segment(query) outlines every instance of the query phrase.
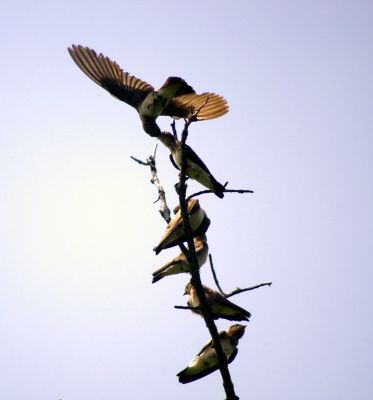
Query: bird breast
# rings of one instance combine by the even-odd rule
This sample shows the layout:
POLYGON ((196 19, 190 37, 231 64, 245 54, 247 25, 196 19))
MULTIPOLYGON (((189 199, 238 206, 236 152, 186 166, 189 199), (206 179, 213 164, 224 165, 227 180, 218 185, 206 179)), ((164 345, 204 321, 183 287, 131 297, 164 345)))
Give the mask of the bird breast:
POLYGON ((199 226, 202 222, 204 218, 206 215, 205 211, 201 208, 198 208, 195 212, 190 215, 190 224, 192 231, 195 231, 199 226))
POLYGON ((158 92, 154 91, 148 94, 145 98, 140 107, 138 111, 141 116, 144 117, 149 117, 156 118, 160 115, 167 103, 166 99, 163 98, 158 92))

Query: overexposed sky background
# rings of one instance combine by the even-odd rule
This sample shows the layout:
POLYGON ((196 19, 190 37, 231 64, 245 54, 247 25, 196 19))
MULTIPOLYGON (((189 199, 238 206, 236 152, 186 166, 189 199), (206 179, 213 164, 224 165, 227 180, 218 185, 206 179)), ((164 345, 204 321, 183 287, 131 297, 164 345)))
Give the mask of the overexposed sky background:
MULTIPOLYGON (((253 188, 254 195, 203 196, 201 202, 212 221, 208 234, 210 248, 222 286, 226 291, 271 280, 274 286, 235 296, 234 301, 254 314, 230 370, 240 399, 339 400, 372 398, 372 247, 373 61, 373 3, 369 1, 158 1, 107 1, 96 5, 90 1, 34 2, 4 0, 0 6, 1 96, 0 111, 0 398, 10 400, 224 399, 219 373, 187 385, 180 385, 176 377, 209 337, 202 320, 188 312, 172 308, 187 301, 182 295, 188 275, 178 275, 151 285, 151 272, 179 252, 175 248, 155 256, 152 250, 164 231, 164 222, 158 215, 155 189, 150 183, 149 171, 133 162, 130 155, 144 159, 153 152, 156 141, 143 132, 136 112, 95 85, 75 65, 65 49, 72 44, 87 45, 117 61, 123 69, 159 88, 169 75, 181 76, 199 92, 213 91, 227 98, 231 111, 223 118, 191 125, 189 142, 221 182, 229 181, 230 188, 253 188)), ((166 190, 170 208, 177 204, 173 186, 178 178, 165 149, 159 148, 157 158, 160 178, 166 190)), ((201 268, 203 282, 214 286, 208 266, 201 268)), ((169 118, 159 118, 161 129, 169 129, 169 118)), ((227 329, 229 321, 218 320, 218 330, 227 329)), ((202 189, 197 183, 190 182, 190 191, 202 189)))

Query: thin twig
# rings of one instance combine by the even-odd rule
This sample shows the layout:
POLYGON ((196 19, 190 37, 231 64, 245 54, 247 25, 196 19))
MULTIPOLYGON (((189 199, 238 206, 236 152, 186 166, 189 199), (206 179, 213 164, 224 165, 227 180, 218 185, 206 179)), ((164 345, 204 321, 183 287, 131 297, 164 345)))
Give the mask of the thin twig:
POLYGON ((201 310, 200 307, 183 306, 181 306, 175 305, 174 308, 177 309, 190 310, 199 311, 201 310))
POLYGON ((272 282, 267 283, 263 283, 250 287, 242 289, 238 288, 230 293, 226 294, 222 289, 219 283, 215 269, 213 263, 211 254, 209 254, 209 260, 212 273, 215 283, 221 294, 227 298, 243 292, 253 290, 259 288, 263 286, 271 286, 272 282))
POLYGON ((209 258, 210 266, 215 283, 217 287, 222 295, 226 296, 226 295, 222 289, 220 285, 214 268, 212 259, 212 255, 210 254, 209 253, 209 258))
POLYGON ((159 214, 164 218, 167 223, 171 220, 170 211, 169 207, 167 206, 166 197, 165 191, 160 183, 157 173, 156 163, 155 159, 157 148, 156 144, 153 154, 149 156, 146 162, 140 160, 132 156, 131 155, 131 159, 132 159, 141 165, 148 166, 150 167, 151 175, 151 183, 155 185, 158 191, 158 199, 154 202, 160 201, 159 214))
POLYGON ((136 162, 140 164, 140 165, 149 166, 149 163, 147 162, 142 161, 132 156, 129 157, 132 159, 136 162))
MULTIPOLYGON (((251 190, 245 189, 226 189, 225 188, 224 193, 238 193, 242 194, 249 193, 255 193, 251 190)), ((203 190, 192 194, 188 196, 186 200, 188 201, 190 199, 203 194, 206 194, 215 193, 210 190, 203 190)))
POLYGON ((172 131, 174 136, 176 140, 178 140, 178 136, 176 128, 176 121, 174 118, 173 121, 171 124, 172 131))
POLYGON ((158 142, 155 146, 153 154, 153 159, 155 160, 157 150, 158 146, 158 142))
POLYGON ((227 298, 243 292, 253 290, 259 288, 263 286, 269 286, 269 288, 272 284, 272 282, 267 282, 269 283, 263 283, 250 287, 242 289, 238 288, 230 293, 224 296, 227 298))

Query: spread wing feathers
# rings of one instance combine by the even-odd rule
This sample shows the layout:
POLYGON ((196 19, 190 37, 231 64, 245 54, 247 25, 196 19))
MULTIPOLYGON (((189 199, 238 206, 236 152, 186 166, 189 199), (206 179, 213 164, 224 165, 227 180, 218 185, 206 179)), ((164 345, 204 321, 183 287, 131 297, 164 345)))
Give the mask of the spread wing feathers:
POLYGON ((115 97, 136 108, 144 99, 148 93, 154 91, 154 88, 149 84, 122 70, 117 63, 113 61, 101 54, 97 55, 95 51, 86 47, 73 45, 68 50, 71 56, 80 69, 91 79, 106 90, 115 97))
POLYGON ((197 94, 187 94, 175 97, 171 100, 165 109, 163 110, 162 115, 168 115, 175 119, 182 118, 189 119, 198 112, 197 120, 203 120, 216 118, 221 116, 228 112, 228 105, 226 100, 222 97, 214 93, 210 93, 197 94))

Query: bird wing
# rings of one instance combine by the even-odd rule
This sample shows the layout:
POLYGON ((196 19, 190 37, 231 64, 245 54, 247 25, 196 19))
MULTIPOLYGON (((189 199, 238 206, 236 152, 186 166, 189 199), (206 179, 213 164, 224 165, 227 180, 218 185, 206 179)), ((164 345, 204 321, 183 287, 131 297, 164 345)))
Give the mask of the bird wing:
POLYGON ((171 266, 178 264, 183 260, 182 254, 180 254, 170 261, 161 267, 156 270, 152 273, 153 276, 157 275, 162 272, 164 271, 171 266))
MULTIPOLYGON (((204 352, 210 347, 213 347, 212 343, 212 339, 211 339, 207 341, 196 356, 196 357, 201 355, 204 352)), ((218 333, 220 341, 225 341, 230 340, 228 335, 226 331, 222 331, 218 333)))
POLYGON ((176 92, 173 97, 178 96, 195 93, 194 89, 183 79, 178 77, 169 77, 166 81, 158 91, 161 91, 169 86, 171 82, 175 80, 179 82, 179 86, 176 92))
MULTIPOLYGON (((211 339, 201 351, 191 362, 184 370, 177 374, 179 377, 179 381, 184 384, 189 383, 204 377, 217 370, 219 368, 215 362, 209 365, 205 364, 201 370, 194 371, 190 369, 190 364, 194 361, 199 361, 198 359, 200 356, 203 357, 208 355, 208 353, 202 354, 203 350, 211 353, 212 346, 211 348, 211 339)), ((235 358, 238 352, 238 348, 234 348, 231 354, 228 355, 227 359, 227 363, 231 363, 235 358)), ((221 332, 218 336, 222 339, 224 335, 226 336, 226 332, 221 332)), ((216 360, 216 354, 213 359, 216 360)))
POLYGON ((154 91, 153 87, 147 83, 137 78, 122 70, 117 63, 113 61, 101 54, 97 55, 95 51, 86 47, 79 45, 72 45, 68 50, 71 56, 80 69, 91 79, 115 97, 136 108, 150 92, 154 91))
MULTIPOLYGON (((226 331, 223 331, 219 332, 219 338, 221 342, 223 347, 223 342, 231 342, 231 338, 229 336, 226 331)), ((212 344, 212 339, 210 339, 202 348, 196 356, 197 357, 201 355, 203 353, 210 347, 214 347, 212 344)), ((236 351, 233 351, 232 353, 228 355, 227 359, 228 363, 232 361, 233 361, 236 355, 235 353, 233 357, 233 353, 236 351)))
POLYGON ((181 118, 188 119, 196 115, 197 120, 203 120, 216 118, 223 115, 228 112, 228 105, 226 100, 222 96, 212 93, 206 93, 198 94, 192 93, 174 97, 168 104, 162 112, 162 115, 167 115, 177 119, 181 118))
MULTIPOLYGON (((208 289, 207 291, 209 296, 211 304, 215 303, 216 305, 214 308, 217 306, 221 306, 221 313, 218 313, 214 312, 215 315, 220 317, 222 318, 229 319, 229 313, 228 315, 229 310, 232 310, 237 312, 248 318, 252 317, 251 316, 251 313, 233 303, 227 299, 219 293, 209 288, 208 289), (224 312, 226 309, 227 313, 224 312)), ((232 316, 233 320, 235 320, 233 314, 232 316)))
MULTIPOLYGON (((161 251, 159 248, 175 231, 177 229, 182 226, 182 218, 181 213, 179 207, 175 215, 168 224, 165 232, 157 246, 153 249, 156 253, 157 254, 161 251)), ((195 207, 199 207, 199 203, 197 199, 192 199, 188 201, 187 205, 187 209, 189 216, 190 216, 193 211, 194 211, 195 207)), ((202 224, 201 223, 201 227, 198 229, 202 229, 206 226, 202 224)), ((179 206, 176 206, 174 210, 175 213, 175 209, 179 206)))
POLYGON ((232 362, 236 357, 238 352, 238 350, 239 349, 235 348, 228 358, 227 361, 228 364, 232 362))
MULTIPOLYGON (((210 174, 211 174, 207 167, 197 154, 195 152, 189 145, 185 145, 185 150, 187 162, 190 161, 195 164, 199 165, 204 171, 210 174)), ((176 169, 180 170, 180 169, 172 155, 172 154, 169 155, 171 162, 176 169)))
POLYGON ((169 156, 170 160, 174 167, 178 170, 180 170, 180 169, 176 163, 171 153, 169 156))
POLYGON ((201 168, 203 170, 210 175, 212 175, 211 174, 208 168, 205 164, 201 159, 190 146, 186 145, 185 148, 185 150, 187 161, 193 162, 195 164, 199 165, 201 168))
MULTIPOLYGON (((201 355, 203 353, 210 347, 212 347, 212 339, 208 340, 198 353, 196 356, 197 357, 201 355)), ((221 337, 220 335, 226 332, 224 331, 219 333, 219 337, 221 337)))
MULTIPOLYGON (((187 203, 187 209, 189 214, 191 213, 195 206, 196 206, 199 204, 199 200, 197 199, 189 199, 187 203)), ((173 212, 176 215, 180 210, 180 204, 178 204, 174 207, 173 212)), ((180 217, 181 219, 181 214, 180 217)))
MULTIPOLYGON (((213 366, 208 367, 198 372, 188 376, 188 374, 187 367, 185 370, 178 374, 180 382, 186 384, 184 383, 189 383, 195 381, 208 375, 217 370, 218 370, 218 366, 217 365, 213 365, 213 366)), ((227 361, 228 364, 232 362, 235 358, 237 355, 238 351, 237 347, 228 358, 227 361)))

